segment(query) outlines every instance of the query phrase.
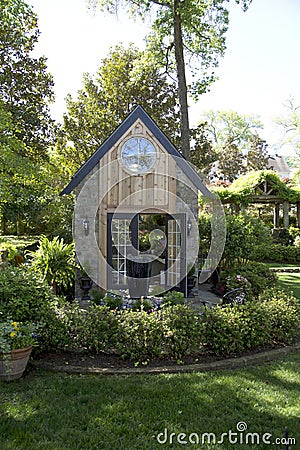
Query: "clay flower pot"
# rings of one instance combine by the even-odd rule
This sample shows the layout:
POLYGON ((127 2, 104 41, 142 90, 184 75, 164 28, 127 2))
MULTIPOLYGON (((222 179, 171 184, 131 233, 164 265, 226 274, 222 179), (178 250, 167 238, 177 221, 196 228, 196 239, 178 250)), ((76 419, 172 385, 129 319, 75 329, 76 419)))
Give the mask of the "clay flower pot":
POLYGON ((23 349, 19 349, 13 350, 9 353, 4 354, 0 354, 0 380, 11 381, 20 378, 25 370, 32 350, 32 346, 23 349))

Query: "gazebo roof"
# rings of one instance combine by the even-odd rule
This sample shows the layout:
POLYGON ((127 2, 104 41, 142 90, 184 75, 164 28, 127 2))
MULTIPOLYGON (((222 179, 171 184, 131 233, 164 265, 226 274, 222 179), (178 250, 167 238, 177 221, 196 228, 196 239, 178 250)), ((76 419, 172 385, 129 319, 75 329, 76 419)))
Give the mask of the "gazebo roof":
POLYGON ((286 183, 281 180, 277 173, 271 170, 262 170, 260 171, 252 171, 237 179, 227 188, 216 188, 212 189, 221 197, 223 203, 241 203, 245 204, 250 203, 272 203, 281 202, 286 200, 292 203, 300 201, 300 187, 288 187, 286 183))

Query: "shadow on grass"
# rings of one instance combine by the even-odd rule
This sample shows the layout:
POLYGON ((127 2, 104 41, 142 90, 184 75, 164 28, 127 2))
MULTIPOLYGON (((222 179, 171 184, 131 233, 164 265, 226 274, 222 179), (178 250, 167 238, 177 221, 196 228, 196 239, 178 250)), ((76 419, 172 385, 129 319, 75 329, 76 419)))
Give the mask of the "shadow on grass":
POLYGON ((279 272, 278 274, 277 272, 279 286, 290 291, 292 291, 297 298, 300 299, 300 273, 289 273, 279 272))
MULTIPOLYGON (((179 433, 186 433, 186 440, 192 432, 200 436, 204 433, 215 433, 217 439, 230 430, 237 433, 237 423, 242 422, 247 423, 247 433, 271 433, 273 438, 282 437, 285 426, 289 428, 289 434, 300 442, 299 429, 300 355, 292 355, 281 361, 250 369, 200 373, 103 377, 88 375, 70 375, 31 369, 25 378, 13 383, 0 385, 0 449, 5 450, 15 449, 42 450, 136 449, 183 448, 220 449, 283 449, 284 445, 250 444, 231 443, 225 438, 222 444, 208 442, 208 435, 203 445, 179 444, 177 438, 179 433), (156 436, 166 428, 168 440, 167 444, 158 444, 156 436), (173 444, 170 444, 170 433, 176 433, 173 444)), ((245 433, 238 433, 238 439, 245 438, 245 433)))

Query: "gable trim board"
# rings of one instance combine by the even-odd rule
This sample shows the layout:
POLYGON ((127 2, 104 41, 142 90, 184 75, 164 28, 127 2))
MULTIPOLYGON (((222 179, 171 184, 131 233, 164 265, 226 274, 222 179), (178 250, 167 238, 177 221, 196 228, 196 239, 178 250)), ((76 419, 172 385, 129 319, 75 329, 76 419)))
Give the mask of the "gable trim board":
POLYGON ((175 158, 178 165, 192 182, 197 189, 206 197, 213 199, 215 197, 204 184, 198 174, 193 168, 176 149, 174 146, 140 105, 138 105, 127 117, 110 136, 81 167, 75 174, 70 182, 59 195, 70 194, 92 170, 109 150, 114 146, 137 120, 140 119, 148 129, 155 137, 166 151, 175 158))

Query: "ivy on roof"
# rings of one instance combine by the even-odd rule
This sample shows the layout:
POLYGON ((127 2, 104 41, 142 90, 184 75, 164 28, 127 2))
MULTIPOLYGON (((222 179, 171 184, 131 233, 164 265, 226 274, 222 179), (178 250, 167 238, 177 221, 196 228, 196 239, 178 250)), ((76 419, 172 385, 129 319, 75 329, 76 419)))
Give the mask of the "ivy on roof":
MULTIPOLYGON (((272 189, 272 196, 276 196, 281 200, 288 200, 291 204, 300 201, 300 186, 288 187, 286 183, 281 180, 278 174, 271 170, 262 170, 260 171, 252 171, 234 181, 228 188, 222 187, 211 187, 211 190, 220 196, 221 202, 248 205, 256 195, 259 199, 258 188, 266 182, 272 189)), ((269 193, 264 193, 263 195, 267 198, 269 193)))

